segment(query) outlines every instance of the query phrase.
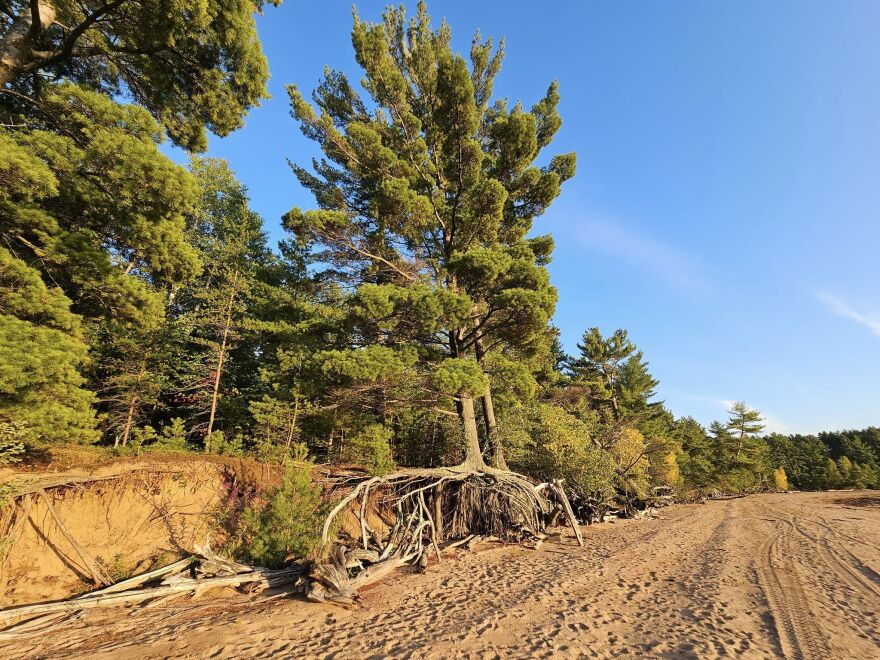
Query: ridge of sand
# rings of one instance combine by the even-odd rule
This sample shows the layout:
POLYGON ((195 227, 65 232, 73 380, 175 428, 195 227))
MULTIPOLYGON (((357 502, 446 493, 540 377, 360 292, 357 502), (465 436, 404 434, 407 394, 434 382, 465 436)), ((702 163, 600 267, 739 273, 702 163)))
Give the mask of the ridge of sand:
POLYGON ((61 624, 49 636, 3 644, 5 657, 180 658, 272 656, 293 658, 450 657, 709 657, 744 655, 748 657, 849 658, 880 657, 880 492, 765 495, 665 509, 659 518, 583 527, 587 547, 579 548, 568 534, 534 552, 515 546, 498 546, 431 565, 424 573, 403 571, 365 593, 361 609, 347 610, 286 599, 262 600, 237 594, 225 602, 211 597, 149 609, 94 612, 61 624))

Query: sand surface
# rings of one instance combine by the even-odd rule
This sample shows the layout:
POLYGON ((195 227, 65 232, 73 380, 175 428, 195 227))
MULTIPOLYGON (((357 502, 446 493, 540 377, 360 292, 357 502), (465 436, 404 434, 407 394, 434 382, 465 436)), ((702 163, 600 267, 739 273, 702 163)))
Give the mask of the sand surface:
POLYGON ((579 548, 567 533, 533 552, 516 546, 489 546, 430 565, 425 572, 401 572, 364 594, 363 608, 348 610, 283 598, 233 594, 223 600, 216 594, 145 609, 94 611, 64 622, 40 638, 1 642, 4 657, 126 658, 283 657, 377 658, 382 657, 705 657, 880 658, 880 491, 767 495, 667 508, 656 518, 583 527, 587 547, 579 548))

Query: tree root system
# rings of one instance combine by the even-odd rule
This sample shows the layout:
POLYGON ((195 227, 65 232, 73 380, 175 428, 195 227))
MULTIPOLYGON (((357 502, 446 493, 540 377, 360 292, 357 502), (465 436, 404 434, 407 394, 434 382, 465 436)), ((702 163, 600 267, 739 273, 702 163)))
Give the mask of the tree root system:
POLYGON ((583 542, 574 510, 560 481, 536 485, 518 473, 489 468, 477 469, 462 466, 451 468, 401 470, 384 476, 346 476, 335 479, 332 490, 345 493, 326 518, 322 531, 326 559, 295 564, 276 570, 236 563, 213 552, 207 542, 192 557, 113 584, 98 570, 93 571, 94 582, 108 586, 68 600, 19 606, 0 610, 0 640, 39 633, 63 618, 93 608, 124 605, 154 606, 185 594, 197 595, 215 587, 232 587, 253 590, 283 587, 286 593, 303 595, 315 601, 349 605, 357 601, 359 590, 405 565, 426 566, 430 557, 442 562, 444 553, 458 548, 468 550, 485 540, 516 542, 536 549, 545 541, 547 527, 566 519, 581 546, 583 542), (340 529, 339 521, 345 511, 354 515, 358 530, 354 535, 340 529), (369 523, 378 517, 385 523, 379 530, 369 523))

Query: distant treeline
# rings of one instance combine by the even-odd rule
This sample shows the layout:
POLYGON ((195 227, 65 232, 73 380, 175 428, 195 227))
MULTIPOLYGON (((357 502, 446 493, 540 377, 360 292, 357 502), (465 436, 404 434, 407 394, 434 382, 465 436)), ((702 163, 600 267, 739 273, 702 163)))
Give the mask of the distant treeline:
POLYGON ((766 438, 772 460, 784 467, 793 486, 805 490, 820 490, 840 488, 880 488, 880 428, 870 427, 866 429, 821 433, 817 435, 788 435, 772 434, 766 438))
POLYGON ((341 72, 328 71, 308 101, 295 85, 288 88, 293 117, 324 155, 307 166, 293 165, 293 176, 315 196, 316 209, 293 209, 283 217, 284 240, 270 247, 260 218, 249 206, 248 192, 224 161, 194 156, 188 169, 173 163, 158 147, 164 138, 195 153, 206 149, 206 129, 223 136, 241 125, 246 111, 266 96, 267 69, 252 17, 263 3, 204 2, 179 16, 148 0, 131 0, 104 14, 87 3, 12 2, 3 10, 0 116, 0 460, 15 460, 28 444, 72 442, 102 443, 123 452, 169 450, 250 453, 268 461, 309 454, 320 461, 358 464, 379 473, 397 466, 436 466, 464 462, 474 469, 511 467, 539 479, 562 478, 571 492, 589 500, 646 499, 659 486, 685 491, 782 489, 811 488, 878 485, 878 431, 763 438, 760 415, 742 404, 732 407, 729 419, 704 429, 692 419, 676 419, 657 399, 648 364, 624 331, 586 330, 576 356, 564 355, 552 320, 558 295, 548 276, 553 237, 534 233, 533 226, 575 174, 575 155, 545 153, 561 125, 556 83, 530 107, 491 97, 504 50, 477 36, 467 59, 452 51, 449 26, 433 29, 423 4, 412 23, 395 8, 378 25, 356 19, 351 39, 364 76, 364 97, 341 72))

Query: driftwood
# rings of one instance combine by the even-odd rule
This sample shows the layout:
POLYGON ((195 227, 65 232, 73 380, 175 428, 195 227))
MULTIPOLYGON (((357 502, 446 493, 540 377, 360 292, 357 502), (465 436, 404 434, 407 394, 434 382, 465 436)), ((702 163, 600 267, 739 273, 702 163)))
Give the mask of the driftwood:
POLYGON ((190 566, 193 562, 192 558, 187 558, 158 569, 118 582, 98 591, 91 592, 79 598, 84 599, 96 597, 133 589, 164 576, 181 572, 190 566))
POLYGON ((207 542, 204 547, 197 547, 198 556, 178 561, 171 564, 72 599, 12 607, 0 610, 0 625, 7 625, 20 619, 37 616, 40 620, 30 620, 8 631, 0 632, 0 640, 5 633, 17 634, 51 619, 60 613, 73 614, 90 609, 162 600, 188 593, 198 594, 211 588, 248 586, 262 589, 293 585, 295 592, 305 593, 307 587, 306 570, 301 565, 276 570, 240 564, 222 557, 213 552, 207 542), (154 586, 143 586, 158 581, 154 586), (185 573, 195 573, 196 578, 185 573))
POLYGON ((269 588, 295 582, 302 574, 299 569, 291 569, 272 571, 265 569, 259 569, 244 574, 202 579, 180 579, 171 584, 151 588, 139 589, 90 597, 84 597, 68 600, 21 606, 0 610, 0 623, 4 623, 27 616, 59 612, 74 612, 101 607, 122 605, 146 601, 151 599, 220 587, 234 587, 255 583, 262 588, 269 588))
POLYGON ((583 547, 584 543, 579 524, 572 509, 571 505, 560 480, 553 480, 552 487, 556 495, 560 501, 565 515, 568 519, 569 523, 573 530, 579 545, 583 547))

